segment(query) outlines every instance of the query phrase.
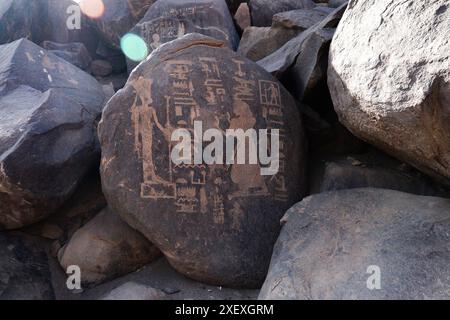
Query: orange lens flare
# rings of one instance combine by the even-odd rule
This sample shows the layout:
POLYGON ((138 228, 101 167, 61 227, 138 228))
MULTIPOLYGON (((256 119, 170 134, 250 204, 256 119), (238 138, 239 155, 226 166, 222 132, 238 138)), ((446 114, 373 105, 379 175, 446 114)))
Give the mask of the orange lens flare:
POLYGON ((79 3, 81 11, 87 16, 91 18, 99 18, 103 15, 105 10, 105 6, 102 0, 80 0, 79 3))

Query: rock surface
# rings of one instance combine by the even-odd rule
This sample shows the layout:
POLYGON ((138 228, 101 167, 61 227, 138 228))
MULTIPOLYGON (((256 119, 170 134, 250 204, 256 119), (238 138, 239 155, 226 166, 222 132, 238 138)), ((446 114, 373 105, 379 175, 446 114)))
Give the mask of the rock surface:
POLYGON ((450 191, 436 183, 413 168, 385 155, 378 152, 371 151, 363 154, 357 154, 345 157, 335 157, 328 160, 318 161, 313 161, 311 187, 310 192, 313 194, 346 189, 363 188, 369 187, 395 190, 418 195, 429 196, 437 196, 450 198, 450 191))
POLYGON ((298 35, 299 31, 292 29, 261 27, 250 27, 245 29, 241 41, 239 45, 238 52, 253 61, 257 61, 271 54, 282 46, 288 41, 298 35))
POLYGON ((85 174, 95 163, 99 154, 95 133, 95 125, 104 103, 104 95, 101 87, 96 80, 81 70, 55 55, 46 52, 41 48, 27 40, 23 39, 0 47, 0 114, 0 192, 0 229, 19 228, 41 220, 56 210, 63 202, 69 198, 85 174))
POLYGON ((110 100, 104 112, 99 129, 102 151, 101 173, 104 192, 110 206, 135 228, 142 232, 151 242, 158 246, 177 270, 190 277, 204 282, 230 286, 255 287, 264 279, 272 246, 279 229, 279 219, 288 207, 304 193, 305 183, 304 142, 301 122, 295 103, 286 90, 271 76, 252 62, 231 51, 223 42, 197 34, 191 34, 163 46, 133 72, 126 86, 110 100), (169 139, 176 128, 192 128, 195 121, 201 121, 204 129, 281 129, 279 172, 273 176, 262 176, 260 164, 221 165, 176 165, 170 160, 171 149, 175 144, 169 139), (286 163, 290 165, 288 175, 285 169, 286 163))
MULTIPOLYGON (((183 0, 166 0, 156 2, 148 11, 142 19, 130 32, 138 35, 147 43, 149 54, 163 44, 181 37, 189 33, 200 33, 226 42, 232 49, 238 48, 239 38, 231 15, 224 0, 198 0, 194 2, 187 2, 183 0)), ((132 61, 128 61, 130 71, 138 64, 132 61)))
POLYGON ((29 38, 30 40, 40 42, 41 40, 43 30, 41 21, 39 20, 43 13, 42 8, 39 1, 19 0, 2 0, 0 3, 0 44, 4 44, 22 38, 29 38))
POLYGON ((102 0, 104 8, 103 13, 98 17, 91 17, 95 25, 96 29, 99 33, 103 41, 109 46, 114 49, 120 49, 120 41, 123 36, 134 27, 137 22, 143 17, 150 6, 154 4, 157 0, 102 0))
POLYGON ((107 208, 101 212, 84 226, 76 231, 66 246, 62 248, 58 255, 62 267, 65 271, 69 265, 78 265, 81 270, 81 279, 83 284, 95 284, 121 276, 134 271, 158 258, 161 253, 146 238, 122 221, 120 217, 111 210, 107 208))
POLYGON ((416 196, 395 191, 376 189, 354 189, 320 194, 307 198, 289 210, 283 220, 284 225, 279 238, 275 246, 269 273, 260 294, 259 299, 441 299, 450 299, 449 270, 450 252, 449 244, 450 224, 450 199, 416 196), (375 274, 370 270, 378 270, 380 277, 380 289, 369 290, 374 283, 370 277, 375 274))
POLYGON ((447 0, 420 1, 370 0, 368 1, 353 1, 339 26, 331 47, 328 81, 335 107, 341 122, 359 137, 400 159, 441 180, 446 183, 450 183, 450 70, 450 44, 447 35, 450 31, 450 5, 447 0))
POLYGON ((271 25, 273 16, 278 13, 298 9, 311 9, 315 7, 315 3, 311 0, 275 0, 277 1, 269 0, 249 0, 249 3, 252 20, 252 25, 260 27, 267 27, 271 25))
MULTIPOLYGON (((315 40, 310 38, 326 38, 326 34, 330 34, 337 26, 342 16, 346 9, 346 3, 330 13, 325 19, 311 27, 286 43, 286 44, 272 54, 259 61, 258 64, 264 68, 264 69, 280 78, 284 75, 295 62, 300 53, 304 50, 309 50, 308 41, 313 41, 315 40)), ((316 59, 313 55, 311 58, 316 59)))
POLYGON ((54 299, 54 294, 50 278, 51 277, 48 260, 45 250, 40 246, 34 238, 23 235, 4 232, 0 232, 0 300, 43 300, 54 299))
POLYGON ((83 43, 78 42, 65 44, 63 43, 58 43, 50 41, 44 41, 41 46, 49 52, 54 54, 70 63, 79 68, 83 70, 88 70, 91 63, 92 59, 88 51, 83 43))
POLYGON ((161 291, 157 289, 139 283, 133 282, 128 282, 114 289, 103 297, 101 300, 162 300, 166 299, 166 295, 161 291))

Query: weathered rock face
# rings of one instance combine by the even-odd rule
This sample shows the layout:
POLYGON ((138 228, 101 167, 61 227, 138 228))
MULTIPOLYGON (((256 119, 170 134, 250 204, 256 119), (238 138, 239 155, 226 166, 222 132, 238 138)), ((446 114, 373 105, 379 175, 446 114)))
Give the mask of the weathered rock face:
POLYGON ((19 228, 38 221, 52 213, 56 209, 70 196, 87 170, 94 164, 98 156, 98 144, 95 137, 95 122, 102 110, 104 96, 101 87, 94 78, 62 59, 50 53, 27 40, 23 39, 0 47, 0 114, 0 192, 0 228, 19 228))
POLYGON ((240 4, 244 3, 247 1, 245 0, 225 0, 231 13, 234 13, 239 8, 240 4))
POLYGON ((44 250, 39 247, 36 243, 35 238, 10 233, 0 232, 0 300, 43 300, 54 299, 54 294, 50 277, 51 277, 48 258, 44 250))
POLYGON ((253 26, 266 27, 270 26, 272 23, 272 17, 276 14, 282 12, 289 11, 297 9, 310 9, 314 8, 316 4, 311 0, 279 0, 275 1, 269 0, 250 0, 249 3, 253 26))
MULTIPOLYGON (((82 14, 79 4, 72 0, 41 0, 32 2, 40 2, 42 14, 39 18, 43 29, 42 40, 44 40, 61 43, 69 43, 78 42, 83 43, 91 55, 94 55, 98 42, 98 37, 92 24, 87 17, 82 14), (78 14, 81 14, 80 21, 76 20, 78 14)), ((32 26, 35 28, 36 24, 32 26)))
POLYGON ((342 123, 346 126, 357 136, 429 174, 450 183, 450 57, 450 43, 447 36, 449 32, 450 6, 447 0, 421 1, 402 1, 387 0, 379 1, 352 1, 338 29, 331 47, 328 81, 335 107, 342 123), (401 28, 396 22, 402 21, 401 28))
POLYGON ((257 61, 271 54, 282 46, 288 41, 297 36, 299 32, 294 29, 275 28, 265 27, 250 27, 245 29, 241 41, 239 45, 238 52, 253 61, 257 61))
POLYGON ((307 198, 289 210, 283 219, 284 225, 279 238, 275 246, 269 273, 260 294, 259 299, 444 299, 450 299, 448 280, 450 276, 448 265, 450 258, 449 242, 450 226, 450 200, 441 198, 421 197, 395 191, 379 189, 356 189, 322 194, 307 198), (369 290, 368 286, 377 285, 372 276, 379 267, 381 286, 381 290, 369 290))
MULTIPOLYGON (((187 276, 205 282, 229 286, 252 287, 260 285, 265 276, 273 244, 278 234, 280 216, 292 203, 303 195, 305 186, 304 159, 305 152, 301 121, 294 101, 278 81, 255 64, 228 49, 224 42, 197 34, 191 34, 163 46, 134 70, 126 86, 109 101, 99 126, 102 154, 101 174, 104 191, 110 206, 135 228, 142 232, 151 242, 157 245, 176 269, 187 276), (170 159, 175 143, 170 139, 176 129, 185 128, 190 132, 198 120, 204 127, 196 132, 212 129, 224 133, 226 129, 257 129, 280 130, 280 160, 278 174, 261 176, 261 165, 253 164, 177 164, 170 159)), ((230 155, 236 149, 228 147, 230 155)))
POLYGON ((26 37, 33 41, 40 41, 42 34, 42 25, 40 19, 43 13, 41 5, 39 1, 19 0, 2 0, 0 3, 0 44, 11 42, 18 39, 26 37))
POLYGON ((142 235, 121 220, 121 218, 111 210, 107 208, 101 212, 84 226, 77 231, 75 233, 66 246, 62 248, 59 254, 59 260, 64 270, 71 265, 78 265, 82 273, 82 282, 86 284, 92 284, 99 283, 132 272, 145 265, 153 261, 160 256, 159 250, 155 247, 142 235))
POLYGON ((324 46, 316 45, 321 43, 325 45, 332 35, 346 9, 346 5, 343 5, 333 11, 322 20, 298 35, 298 36, 292 39, 275 52, 259 61, 258 64, 264 68, 264 69, 280 78, 283 76, 296 61, 300 54, 304 51, 310 53, 308 56, 314 61, 316 58, 311 53, 323 47, 324 46), (315 43, 315 45, 311 49, 309 46, 315 43))
POLYGON ((346 189, 363 188, 367 187, 389 189, 420 195, 429 196, 450 197, 450 190, 436 183, 413 168, 392 158, 378 152, 370 151, 372 152, 344 157, 334 157, 325 161, 314 161, 314 165, 312 169, 311 193, 321 193, 329 191, 334 191, 346 189))
POLYGON ((44 41, 41 46, 49 52, 54 54, 63 59, 83 70, 88 70, 91 63, 92 59, 88 51, 83 43, 68 43, 66 44, 62 43, 58 43, 50 41, 44 41))
POLYGON ((144 15, 148 9, 157 0, 103 0, 104 12, 100 17, 94 17, 93 21, 94 21, 96 28, 104 41, 111 47, 115 49, 120 49, 120 40, 144 15))
MULTIPOLYGON (((144 17, 130 32, 141 36, 147 44, 150 53, 162 44, 176 39, 190 33, 200 33, 221 40, 226 41, 231 48, 236 49, 239 42, 239 38, 232 18, 224 0, 199 0, 195 1, 175 0, 157 1, 148 11, 144 17)), ((129 70, 131 70, 138 64, 129 60, 129 70)))

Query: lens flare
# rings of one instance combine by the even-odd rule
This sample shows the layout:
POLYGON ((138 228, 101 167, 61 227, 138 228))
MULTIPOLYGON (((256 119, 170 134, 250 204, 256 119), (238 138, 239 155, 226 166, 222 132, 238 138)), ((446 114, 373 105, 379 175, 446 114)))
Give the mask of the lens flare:
POLYGON ((102 0, 79 0, 79 5, 82 12, 87 16, 91 18, 99 18, 104 14, 105 10, 105 6, 102 0))
POLYGON ((138 62, 143 61, 148 55, 148 47, 146 43, 142 38, 135 34, 129 33, 122 37, 121 42, 121 48, 124 54, 131 60, 138 62))

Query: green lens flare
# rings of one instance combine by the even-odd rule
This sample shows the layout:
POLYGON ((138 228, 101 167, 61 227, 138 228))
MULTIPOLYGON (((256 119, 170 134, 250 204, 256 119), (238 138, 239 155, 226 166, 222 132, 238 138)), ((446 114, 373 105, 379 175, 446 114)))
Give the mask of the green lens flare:
POLYGON ((121 42, 121 48, 124 54, 131 60, 138 62, 143 61, 148 55, 148 48, 146 42, 142 38, 137 35, 129 33, 122 37, 121 42))

